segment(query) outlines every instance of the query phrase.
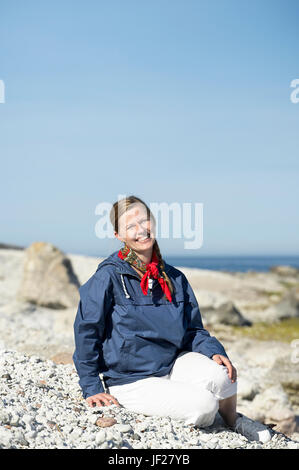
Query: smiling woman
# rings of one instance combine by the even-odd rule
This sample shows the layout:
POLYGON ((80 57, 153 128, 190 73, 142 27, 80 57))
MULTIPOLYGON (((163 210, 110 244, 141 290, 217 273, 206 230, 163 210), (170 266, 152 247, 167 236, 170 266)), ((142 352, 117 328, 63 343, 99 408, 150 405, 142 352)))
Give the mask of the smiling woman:
POLYGON ((131 203, 128 209, 125 204, 120 204, 114 205, 110 217, 112 222, 115 221, 114 228, 115 226, 115 237, 124 242, 132 248, 138 255, 140 259, 146 263, 150 262, 151 258, 152 250, 155 240, 155 222, 153 216, 149 214, 147 209, 142 202, 137 200, 131 203))
POLYGON ((149 415, 170 416, 191 425, 208 426, 212 424, 218 411, 230 428, 256 440, 265 442, 270 439, 270 432, 260 423, 254 423, 236 411, 237 374, 222 344, 203 327, 200 311, 194 292, 185 275, 178 269, 164 262, 155 235, 155 220, 148 206, 140 199, 133 195, 114 203, 110 215, 115 237, 125 245, 100 263, 95 274, 80 288, 80 300, 74 326, 76 349, 73 357, 78 373, 83 394, 90 406, 100 406, 120 403, 129 410, 149 415), (99 377, 102 372, 106 393, 99 377))
POLYGON ((119 256, 130 264, 132 267, 142 278, 141 287, 143 291, 147 291, 148 281, 152 285, 151 281, 152 277, 158 280, 162 289, 171 301, 171 293, 173 289, 171 281, 165 272, 164 267, 164 262, 162 258, 157 240, 155 238, 156 226, 156 222, 154 217, 150 210, 143 201, 135 196, 132 196, 114 204, 110 214, 110 219, 114 229, 114 233, 117 238, 124 243, 124 248, 120 251, 119 256), (150 267, 151 271, 145 276, 147 270, 147 266, 152 259, 161 267, 161 276, 157 270, 154 271, 155 266, 151 264, 150 267))

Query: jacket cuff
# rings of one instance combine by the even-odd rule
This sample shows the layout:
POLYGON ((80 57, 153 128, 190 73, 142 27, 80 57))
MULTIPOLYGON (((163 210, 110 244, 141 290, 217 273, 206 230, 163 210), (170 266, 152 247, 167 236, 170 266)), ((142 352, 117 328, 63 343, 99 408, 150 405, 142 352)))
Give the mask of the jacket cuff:
POLYGON ((213 355, 218 354, 222 355, 228 358, 229 360, 229 358, 224 348, 220 342, 213 337, 211 337, 211 339, 210 344, 205 344, 201 345, 200 352, 205 355, 211 359, 213 355))
POLYGON ((209 357, 211 360, 213 356, 217 354, 219 354, 223 356, 224 356, 229 359, 228 355, 224 352, 225 353, 221 352, 214 352, 210 354, 209 357))
POLYGON ((101 393, 105 393, 105 391, 101 381, 100 381, 94 385, 88 387, 83 389, 83 395, 84 399, 89 398, 87 397, 92 396, 101 393))

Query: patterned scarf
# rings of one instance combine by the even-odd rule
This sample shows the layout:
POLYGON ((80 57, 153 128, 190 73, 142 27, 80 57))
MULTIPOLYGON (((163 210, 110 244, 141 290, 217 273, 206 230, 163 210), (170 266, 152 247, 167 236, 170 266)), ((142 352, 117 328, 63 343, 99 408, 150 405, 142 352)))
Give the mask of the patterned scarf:
POLYGON ((125 244, 123 248, 118 251, 118 257, 126 261, 131 265, 136 267, 144 273, 140 283, 143 294, 147 296, 149 279, 157 279, 167 299, 172 303, 171 293, 167 284, 164 278, 160 273, 159 268, 159 261, 155 249, 153 249, 151 262, 147 264, 141 261, 134 250, 130 248, 125 244))

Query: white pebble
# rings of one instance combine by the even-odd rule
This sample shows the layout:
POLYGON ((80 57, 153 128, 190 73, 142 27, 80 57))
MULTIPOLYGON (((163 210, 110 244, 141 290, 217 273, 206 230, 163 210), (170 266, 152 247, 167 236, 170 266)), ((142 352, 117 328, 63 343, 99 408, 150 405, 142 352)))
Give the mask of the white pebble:
POLYGON ((127 433, 126 432, 132 431, 132 427, 128 424, 115 424, 114 427, 116 429, 121 432, 127 433))
POLYGON ((21 419, 22 419, 23 422, 27 425, 32 425, 30 424, 34 421, 34 417, 30 415, 24 414, 26 415, 23 415, 21 419))
POLYGON ((97 444, 101 444, 106 441, 106 434, 104 430, 100 430, 102 431, 97 432, 95 440, 97 444))

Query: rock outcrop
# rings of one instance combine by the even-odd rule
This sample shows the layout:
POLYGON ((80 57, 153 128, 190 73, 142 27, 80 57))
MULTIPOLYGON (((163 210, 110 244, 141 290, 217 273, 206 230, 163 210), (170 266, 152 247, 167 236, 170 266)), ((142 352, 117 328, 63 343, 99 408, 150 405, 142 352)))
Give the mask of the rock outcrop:
POLYGON ((79 295, 78 291, 80 284, 76 275, 73 270, 71 262, 60 250, 50 243, 40 242, 35 242, 25 250, 25 254, 23 272, 23 277, 16 298, 20 300, 34 304, 54 309, 62 309, 74 306, 78 303, 79 295))

